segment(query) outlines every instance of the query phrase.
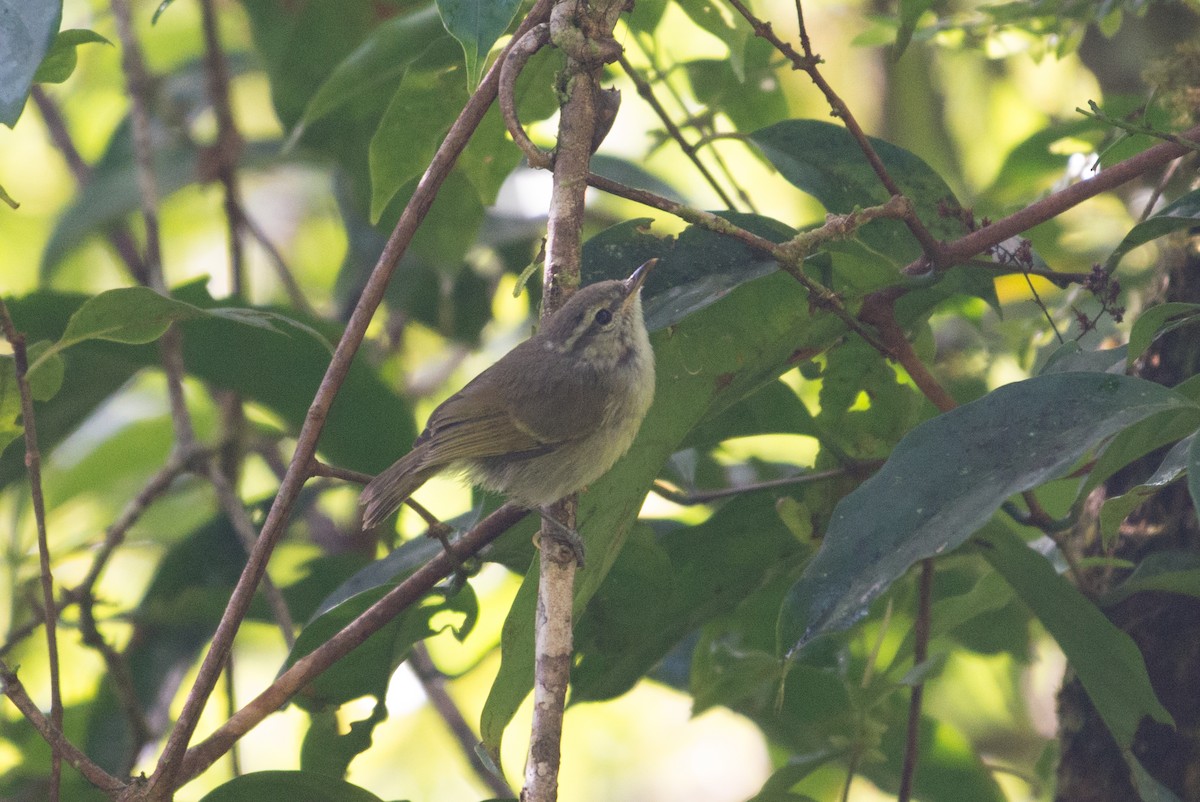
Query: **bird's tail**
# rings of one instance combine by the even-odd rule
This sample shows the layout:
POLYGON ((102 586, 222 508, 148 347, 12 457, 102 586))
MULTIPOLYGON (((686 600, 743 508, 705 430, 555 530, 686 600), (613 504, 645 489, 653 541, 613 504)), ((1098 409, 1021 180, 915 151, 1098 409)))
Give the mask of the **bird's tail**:
POLYGON ((363 490, 358 503, 363 510, 363 526, 365 530, 376 525, 398 509, 406 499, 439 470, 439 466, 430 466, 422 464, 424 455, 420 449, 414 449, 410 453, 376 476, 363 490))

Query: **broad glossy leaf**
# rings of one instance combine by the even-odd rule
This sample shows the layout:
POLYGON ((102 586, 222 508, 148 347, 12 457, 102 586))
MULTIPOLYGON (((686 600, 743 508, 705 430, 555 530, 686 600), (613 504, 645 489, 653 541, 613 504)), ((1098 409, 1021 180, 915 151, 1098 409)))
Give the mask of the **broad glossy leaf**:
POLYGON ((266 800, 286 800, 290 802, 384 802, 379 797, 342 779, 311 771, 270 770, 250 773, 239 776, 212 790, 202 798, 200 802, 262 802, 266 800))
POLYGON ((1154 695, 1141 653, 1132 639, 1108 620, 1098 608, 1055 571, 1049 562, 1031 549, 1013 532, 997 523, 978 538, 984 558, 1003 576, 1056 640, 1117 743, 1125 749, 1130 747, 1139 724, 1145 715, 1168 725, 1173 723, 1170 715, 1154 695))
MULTIPOLYGON (((845 214, 858 208, 886 203, 889 194, 867 162, 853 137, 841 126, 817 120, 789 120, 756 131, 749 136, 785 178, 820 201, 830 213, 845 214)), ((951 240, 966 233, 962 223, 946 212, 960 207, 951 189, 931 167, 911 152, 882 140, 871 138, 871 143, 892 177, 914 205, 917 214, 936 239, 951 240)), ((920 256, 920 247, 902 222, 894 220, 878 220, 861 227, 856 238, 900 266, 920 256)))
POLYGON ((468 89, 472 92, 480 81, 488 53, 495 42, 505 31, 513 19, 520 5, 520 0, 437 0, 437 8, 446 29, 461 45, 465 56, 467 78, 469 82, 468 89))
POLYGON ((5 43, 0 49, 0 122, 11 128, 21 115, 36 71, 50 48, 61 21, 62 0, 42 0, 36 3, 25 0, 0 0, 0 42, 5 43))
POLYGON ((105 291, 87 301, 70 317, 65 330, 55 345, 57 351, 84 341, 96 339, 128 344, 144 344, 159 339, 171 323, 202 317, 205 313, 193 305, 165 296, 147 287, 129 287, 105 291))
POLYGON ((868 605, 916 562, 954 549, 981 527, 1008 497, 1062 475, 1073 463, 1106 438, 1155 413, 1193 406, 1184 398, 1159 384, 1112 374, 1068 373, 1047 375, 1007 385, 980 399, 918 425, 897 445, 883 468, 838 504, 818 555, 792 590, 780 616, 780 649, 791 654, 821 634, 845 629, 866 613, 868 605))
POLYGON ((1137 247, 1179 230, 1192 228, 1200 222, 1200 190, 1194 190, 1177 199, 1132 228, 1105 263, 1106 270, 1114 270, 1125 254, 1137 247))

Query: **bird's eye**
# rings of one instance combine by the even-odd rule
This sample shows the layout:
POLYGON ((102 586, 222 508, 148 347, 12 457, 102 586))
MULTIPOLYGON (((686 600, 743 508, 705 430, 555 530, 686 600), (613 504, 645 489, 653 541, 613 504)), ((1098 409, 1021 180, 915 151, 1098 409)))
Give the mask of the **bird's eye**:
POLYGON ((607 325, 612 321, 613 316, 611 311, 606 308, 600 308, 595 314, 595 321, 602 326, 607 325))

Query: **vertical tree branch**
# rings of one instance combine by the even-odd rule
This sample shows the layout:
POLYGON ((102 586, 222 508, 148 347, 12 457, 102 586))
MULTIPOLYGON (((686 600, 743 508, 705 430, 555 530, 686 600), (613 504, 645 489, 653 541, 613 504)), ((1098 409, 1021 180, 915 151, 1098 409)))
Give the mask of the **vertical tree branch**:
MULTIPOLYGON (((610 37, 624 2, 595 2, 589 5, 575 0, 559 0, 551 15, 551 40, 568 56, 560 85, 567 98, 562 102, 548 221, 543 318, 555 312, 579 284, 584 206, 591 153, 595 146, 599 101, 599 71, 605 61, 616 59, 621 49, 610 37)), ((542 524, 535 640, 534 713, 522 800, 526 802, 552 802, 557 796, 563 714, 572 656, 572 617, 576 564, 574 552, 556 539, 556 533, 542 524)), ((555 505, 549 514, 565 525, 574 528, 575 498, 571 497, 555 505)))
MULTIPOLYGON (((0 326, 13 351, 26 449, 25 462, 28 473, 37 534, 42 601, 46 629, 51 698, 50 723, 60 733, 63 729, 63 710, 57 636, 57 613, 45 517, 45 506, 40 474, 41 456, 38 447, 32 395, 27 375, 29 366, 24 335, 16 330, 5 304, 0 299, 0 326)), ((61 780, 62 750, 55 742, 51 742, 51 771, 47 796, 51 802, 58 802, 61 780)))

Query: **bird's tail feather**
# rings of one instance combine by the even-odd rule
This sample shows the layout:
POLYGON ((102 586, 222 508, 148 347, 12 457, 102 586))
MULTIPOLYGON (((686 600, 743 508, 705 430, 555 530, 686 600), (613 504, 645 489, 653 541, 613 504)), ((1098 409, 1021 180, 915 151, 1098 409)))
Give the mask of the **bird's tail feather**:
POLYGON ((438 466, 430 466, 422 465, 423 454, 417 448, 376 476, 363 490, 358 503, 363 510, 363 529, 372 528, 394 512, 423 484, 438 471, 438 466))

